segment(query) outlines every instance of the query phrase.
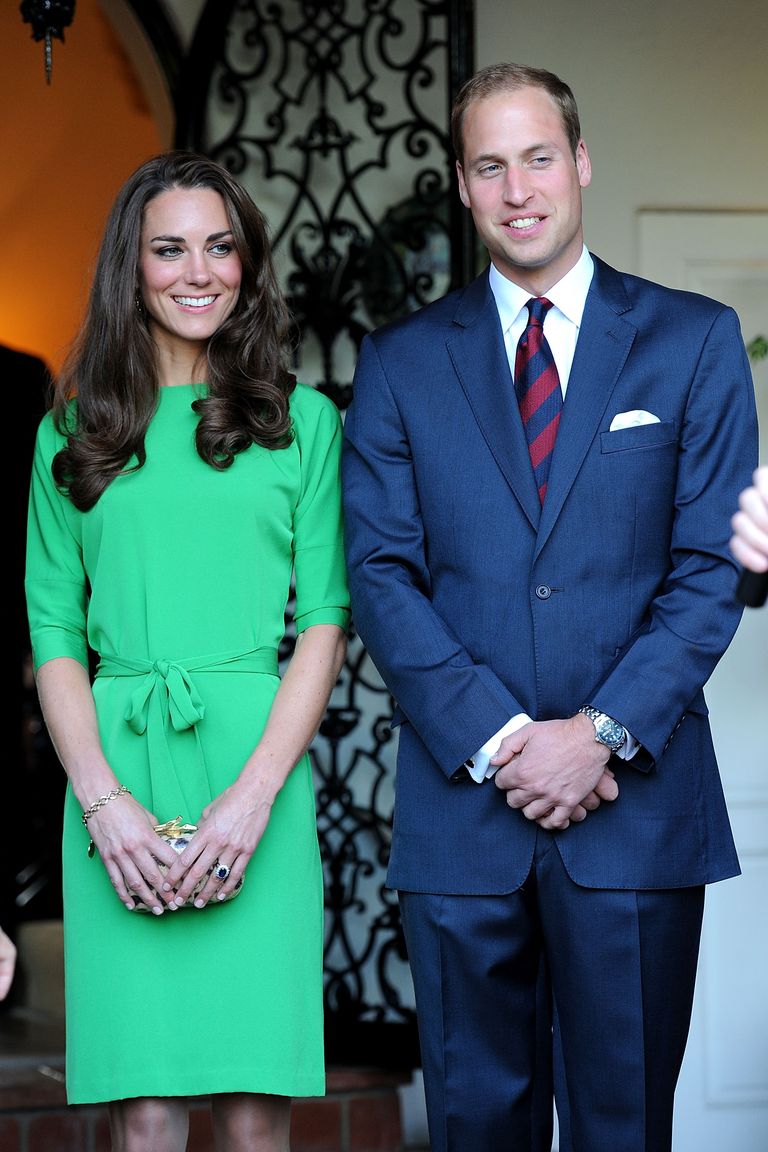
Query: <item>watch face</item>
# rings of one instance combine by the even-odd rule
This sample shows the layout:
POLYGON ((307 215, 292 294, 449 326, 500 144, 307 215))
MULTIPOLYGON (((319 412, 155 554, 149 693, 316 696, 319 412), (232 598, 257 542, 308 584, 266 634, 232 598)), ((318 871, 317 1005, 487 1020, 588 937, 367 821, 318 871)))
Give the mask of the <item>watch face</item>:
POLYGON ((613 748, 620 747, 624 741, 624 729, 619 723, 609 718, 602 718, 595 722, 598 739, 602 742, 613 748))

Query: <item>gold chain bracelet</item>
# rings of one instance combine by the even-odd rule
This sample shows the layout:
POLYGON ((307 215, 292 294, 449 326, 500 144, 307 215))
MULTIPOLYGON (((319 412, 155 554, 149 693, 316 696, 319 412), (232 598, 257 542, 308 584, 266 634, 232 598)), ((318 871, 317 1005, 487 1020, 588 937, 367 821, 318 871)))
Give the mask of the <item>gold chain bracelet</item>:
POLYGON ((106 794, 100 797, 90 805, 90 807, 83 812, 82 819, 84 825, 87 829, 88 819, 112 800, 126 794, 131 795, 131 793, 127 786, 122 785, 106 794))
MULTIPOLYGON (((112 800, 123 795, 131 795, 130 789, 127 786, 121 785, 119 787, 100 797, 90 805, 88 809, 83 812, 82 819, 84 826, 87 828, 89 818, 102 808, 112 800)), ((91 838, 87 850, 87 854, 89 858, 93 857, 95 849, 94 841, 91 838)))

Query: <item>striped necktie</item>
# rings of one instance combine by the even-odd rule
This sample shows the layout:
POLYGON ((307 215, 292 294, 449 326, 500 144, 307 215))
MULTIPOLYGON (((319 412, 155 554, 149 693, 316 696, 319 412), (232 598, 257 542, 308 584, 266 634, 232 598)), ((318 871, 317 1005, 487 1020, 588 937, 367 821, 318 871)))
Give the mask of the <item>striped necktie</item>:
POLYGON ((546 496, 548 475, 563 403, 559 377, 552 353, 543 331, 544 318, 552 304, 547 298, 531 298, 527 304, 529 320, 517 346, 515 365, 515 387, 541 504, 546 496))

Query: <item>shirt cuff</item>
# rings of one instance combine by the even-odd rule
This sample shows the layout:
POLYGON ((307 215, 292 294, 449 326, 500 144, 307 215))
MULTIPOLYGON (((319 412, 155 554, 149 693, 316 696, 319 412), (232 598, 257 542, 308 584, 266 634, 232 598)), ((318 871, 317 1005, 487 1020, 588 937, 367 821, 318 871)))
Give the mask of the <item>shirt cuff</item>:
POLYGON ((619 758, 625 760, 629 760, 633 758, 639 749, 639 743, 625 728, 626 740, 623 746, 614 754, 619 758))
POLYGON ((524 712, 513 717, 498 731, 471 757, 464 763, 470 777, 477 783, 481 783, 486 779, 493 777, 498 769, 497 765, 490 765, 489 760, 497 752, 504 737, 516 731, 528 723, 532 722, 530 717, 524 712))

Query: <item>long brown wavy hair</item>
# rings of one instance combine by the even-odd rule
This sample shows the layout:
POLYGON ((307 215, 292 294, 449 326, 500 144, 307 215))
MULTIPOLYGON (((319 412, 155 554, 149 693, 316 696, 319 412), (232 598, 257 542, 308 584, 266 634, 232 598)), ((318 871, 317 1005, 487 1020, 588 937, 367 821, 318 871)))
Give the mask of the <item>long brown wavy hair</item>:
POLYGON ((85 319, 56 384, 52 415, 67 444, 55 456, 51 470, 57 484, 80 510, 89 510, 118 473, 141 467, 145 461, 145 433, 159 401, 155 349, 142 303, 139 276, 140 237, 145 206, 160 193, 174 189, 211 189, 221 194, 242 268, 239 297, 233 310, 209 340, 206 351, 208 392, 193 405, 199 416, 196 437, 196 451, 205 462, 220 470, 231 466, 237 454, 255 443, 270 449, 285 447, 292 439, 288 399, 297 382, 289 370, 293 325, 276 278, 264 216, 227 170, 202 155, 174 149, 142 164, 123 185, 111 210, 100 247, 85 319))

